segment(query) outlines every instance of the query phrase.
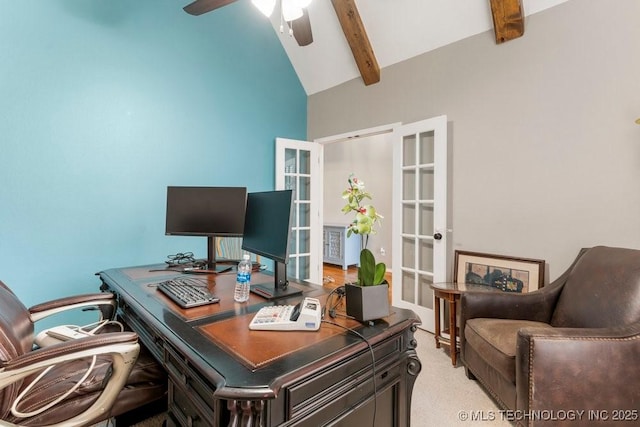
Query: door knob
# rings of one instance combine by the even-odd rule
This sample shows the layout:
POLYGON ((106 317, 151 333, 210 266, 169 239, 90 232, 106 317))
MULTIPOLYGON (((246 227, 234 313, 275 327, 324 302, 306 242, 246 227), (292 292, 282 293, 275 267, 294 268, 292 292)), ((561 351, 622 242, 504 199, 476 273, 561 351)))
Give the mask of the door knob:
POLYGON ((441 240, 442 238, 442 234, 440 233, 435 233, 433 236, 434 239, 437 240, 441 240))

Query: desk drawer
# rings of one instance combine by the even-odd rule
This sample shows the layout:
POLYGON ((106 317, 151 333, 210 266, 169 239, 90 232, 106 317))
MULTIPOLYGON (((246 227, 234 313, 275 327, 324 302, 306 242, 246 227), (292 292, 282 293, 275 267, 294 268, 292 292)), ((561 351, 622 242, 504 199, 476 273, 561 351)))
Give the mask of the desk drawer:
MULTIPOLYGON (((371 353, 367 348, 367 351, 360 354, 344 363, 339 364, 315 376, 309 380, 301 383, 289 389, 290 410, 292 414, 296 412, 298 406, 303 405, 307 402, 315 399, 318 394, 326 395, 327 390, 338 387, 348 379, 364 371, 370 372, 372 362, 371 353)), ((388 365, 399 358, 402 339, 399 336, 389 341, 381 343, 374 347, 374 351, 377 370, 382 370, 385 365, 388 365)))
POLYGON ((220 401, 212 396, 214 392, 201 378, 199 374, 186 361, 170 344, 165 343, 164 350, 164 364, 169 375, 170 382, 169 401, 169 406, 171 410, 177 410, 177 418, 183 417, 179 421, 194 423, 189 425, 210 425, 208 420, 214 420, 217 410, 216 406, 220 401))
POLYGON ((172 418, 176 420, 178 425, 198 427, 211 427, 215 426, 214 422, 213 411, 203 410, 202 406, 202 402, 198 402, 189 392, 180 387, 170 378, 168 385, 168 391, 169 399, 168 408, 172 418))
MULTIPOLYGON (((306 380, 287 388, 287 413, 282 414, 290 420, 300 420, 302 425, 322 425, 345 415, 345 410, 362 404, 369 398, 373 396, 374 390, 371 352, 367 350, 312 376, 306 380)), ((379 394, 382 390, 398 383, 402 378, 403 367, 402 336, 397 336, 374 346, 376 374, 376 389, 379 394)))
POLYGON ((330 390, 326 390, 312 402, 307 402, 295 416, 293 425, 302 427, 326 425, 339 426, 373 426, 373 408, 376 407, 375 427, 390 427, 398 425, 397 406, 399 388, 402 381, 403 364, 398 363, 382 371, 376 370, 375 388, 371 372, 364 373, 330 390))

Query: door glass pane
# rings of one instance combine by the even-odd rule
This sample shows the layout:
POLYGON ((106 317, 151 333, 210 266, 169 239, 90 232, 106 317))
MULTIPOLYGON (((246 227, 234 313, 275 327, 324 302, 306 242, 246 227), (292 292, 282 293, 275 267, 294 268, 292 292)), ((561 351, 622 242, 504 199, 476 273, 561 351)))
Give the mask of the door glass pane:
POLYGON ((293 230, 290 232, 289 241, 289 247, 288 245, 290 255, 293 255, 299 253, 297 242, 298 240, 298 230, 293 230))
POLYGON ((403 155, 403 166, 412 166, 416 165, 416 147, 417 147, 415 135, 412 135, 403 137, 403 145, 402 149, 403 155))
POLYGON ((298 257, 299 277, 304 278, 309 278, 310 274, 310 256, 308 255, 303 255, 298 257))
POLYGON ((415 187, 415 177, 416 175, 415 170, 406 170, 402 172, 403 176, 402 178, 403 186, 403 200, 408 201, 415 200, 415 194, 416 196, 415 187))
POLYGON ((434 233, 434 229, 433 225, 434 221, 434 213, 433 206, 421 204, 418 209, 419 209, 419 234, 432 236, 434 233))
POLYGON ((419 275, 418 292, 418 305, 431 309, 433 309, 434 299, 433 295, 433 291, 429 285, 433 283, 431 276, 425 275, 419 275))
MULTIPOLYGON (((298 226, 298 211, 295 207, 297 204, 294 200, 294 208, 292 211, 292 216, 290 222, 293 228, 298 226)), ((292 230, 292 236, 294 232, 292 230)))
POLYGON ((296 257, 290 257, 287 266, 286 271, 287 269, 287 278, 297 278, 297 261, 296 257))
POLYGON ((299 238, 298 245, 298 252, 301 253, 309 253, 310 251, 310 234, 309 230, 299 230, 298 234, 299 238))
POLYGON ((419 153, 420 157, 419 164, 432 164, 434 161, 434 135, 433 131, 430 131, 419 134, 419 153))
MULTIPOLYGON (((296 177, 294 176, 285 176, 285 189, 288 190, 294 190, 294 194, 296 191, 296 177)), ((294 200, 296 198, 295 194, 294 196, 294 200)))
POLYGON ((420 169, 420 184, 419 182, 420 189, 419 196, 420 200, 433 200, 434 196, 434 176, 433 169, 420 169))
POLYGON ((406 238, 406 237, 402 239, 402 267, 409 268, 415 268, 415 243, 413 238, 406 238))
POLYGON ((403 204, 402 209, 402 234, 415 234, 415 216, 416 212, 414 204, 403 204))
POLYGON ((296 160, 296 156, 297 150, 291 149, 285 149, 285 173, 296 173, 297 169, 296 167, 297 163, 296 160))
POLYGON ((298 227, 310 227, 310 203, 300 202, 298 205, 298 227))
POLYGON ((309 151, 300 151, 299 154, 300 154, 299 169, 301 174, 310 174, 311 169, 310 166, 311 160, 311 156, 309 151))
POLYGON ((402 298, 403 300, 411 303, 415 303, 415 274, 411 272, 403 271, 402 274, 401 287, 402 285, 402 298))
POLYGON ((298 199, 306 201, 310 200, 311 195, 310 186, 310 181, 311 183, 310 177, 306 177, 300 176, 299 179, 298 199))
POLYGON ((421 239, 419 243, 419 270, 429 272, 433 272, 433 244, 431 240, 421 239))

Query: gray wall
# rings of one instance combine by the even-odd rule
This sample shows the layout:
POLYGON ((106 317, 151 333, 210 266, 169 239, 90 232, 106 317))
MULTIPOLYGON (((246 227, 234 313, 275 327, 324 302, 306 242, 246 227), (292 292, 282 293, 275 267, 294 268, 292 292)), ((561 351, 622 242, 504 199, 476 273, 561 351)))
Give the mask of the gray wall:
POLYGON ((640 1, 573 0, 527 18, 525 36, 501 45, 495 45, 492 30, 383 69, 380 83, 366 88, 359 79, 308 97, 308 138, 312 139, 399 121, 407 123, 446 113, 450 122, 453 184, 451 189, 453 241, 452 248, 543 259, 547 260, 547 278, 555 278, 570 264, 580 248, 599 244, 640 248, 640 127, 633 122, 640 114, 640 1))

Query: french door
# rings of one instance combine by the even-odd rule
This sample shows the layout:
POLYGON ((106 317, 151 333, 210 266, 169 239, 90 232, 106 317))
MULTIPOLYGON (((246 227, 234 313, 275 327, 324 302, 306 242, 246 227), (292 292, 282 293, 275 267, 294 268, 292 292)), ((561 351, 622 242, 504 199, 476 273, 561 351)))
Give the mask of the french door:
POLYGON ((276 190, 290 189, 294 190, 294 212, 292 218, 292 226, 289 244, 289 261, 287 267, 287 276, 300 280, 306 280, 317 284, 321 283, 322 271, 322 262, 320 257, 322 253, 322 217, 321 213, 322 189, 322 146, 314 142, 277 138, 276 143, 275 169, 276 181, 275 186, 276 190))
POLYGON ((423 329, 434 332, 434 296, 429 284, 446 281, 447 257, 447 120, 445 115, 394 128, 393 177, 393 249, 392 300, 394 306, 412 309, 421 319, 423 329))

